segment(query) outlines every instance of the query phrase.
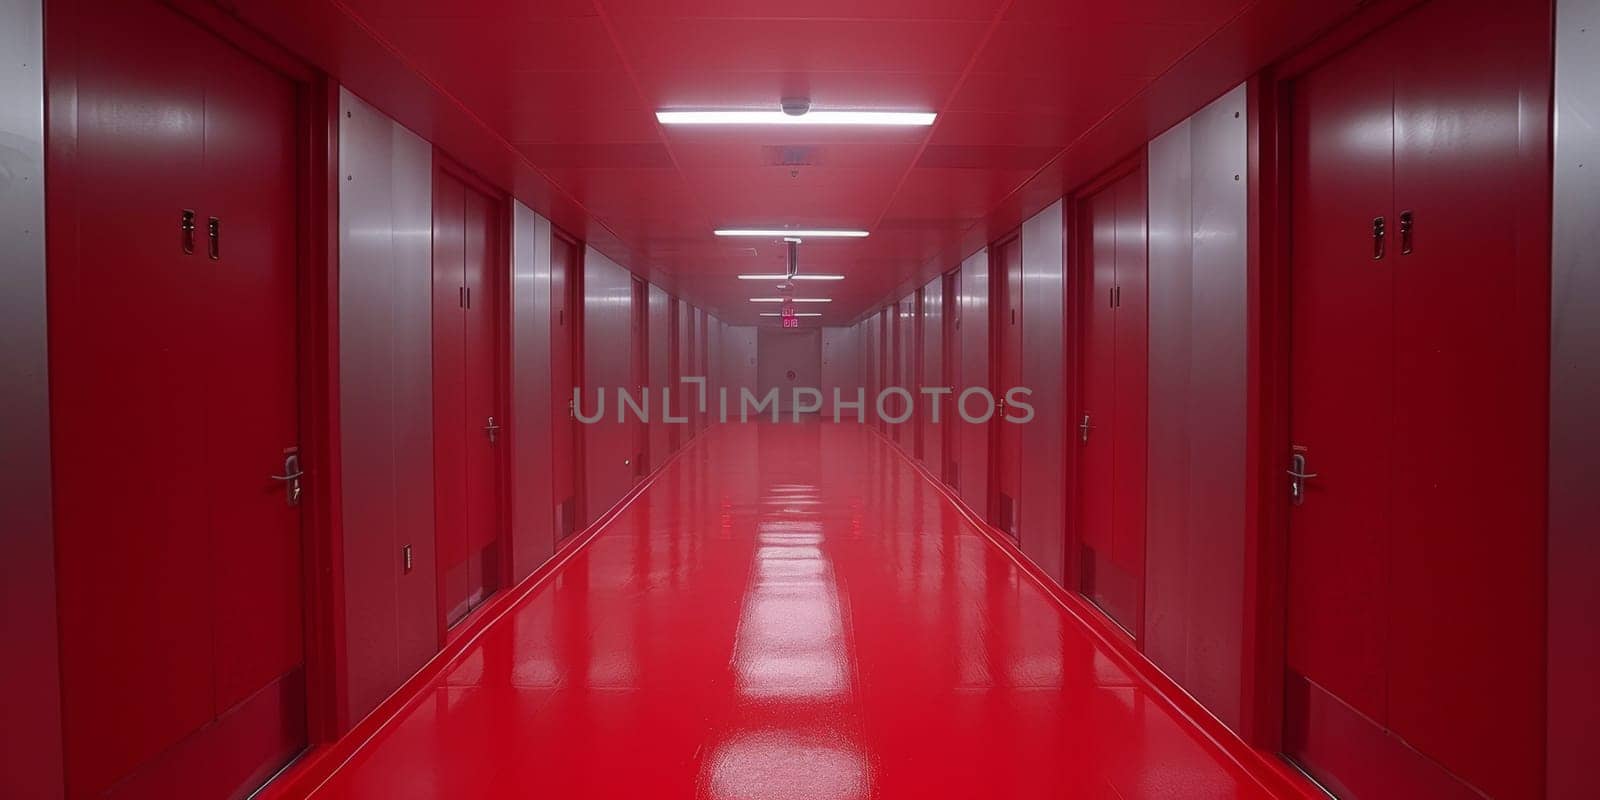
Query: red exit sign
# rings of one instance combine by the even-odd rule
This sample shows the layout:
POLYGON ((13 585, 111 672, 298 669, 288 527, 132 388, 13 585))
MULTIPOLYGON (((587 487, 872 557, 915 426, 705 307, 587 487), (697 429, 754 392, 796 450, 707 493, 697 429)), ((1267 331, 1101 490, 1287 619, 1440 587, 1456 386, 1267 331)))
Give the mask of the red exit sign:
POLYGON ((782 317, 783 328, 799 328, 799 321, 797 317, 789 316, 782 317))

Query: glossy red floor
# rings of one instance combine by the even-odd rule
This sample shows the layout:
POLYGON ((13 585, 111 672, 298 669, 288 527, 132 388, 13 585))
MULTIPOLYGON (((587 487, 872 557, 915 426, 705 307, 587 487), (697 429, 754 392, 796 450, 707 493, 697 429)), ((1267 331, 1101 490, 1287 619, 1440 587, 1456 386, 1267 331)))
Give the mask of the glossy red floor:
POLYGON ((1221 798, 1266 796, 1260 785, 1143 686, 1072 616, 880 438, 857 425, 726 425, 701 436, 619 517, 534 593, 495 623, 393 723, 320 788, 315 798, 841 798, 1221 798))

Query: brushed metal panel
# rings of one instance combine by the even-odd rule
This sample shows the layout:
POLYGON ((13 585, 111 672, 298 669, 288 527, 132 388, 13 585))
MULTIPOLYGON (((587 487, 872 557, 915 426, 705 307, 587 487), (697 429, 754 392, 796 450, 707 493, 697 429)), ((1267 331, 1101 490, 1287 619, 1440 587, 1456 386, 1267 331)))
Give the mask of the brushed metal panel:
POLYGON ((1240 85, 1149 144, 1150 418, 1145 652, 1225 723, 1237 726, 1240 710, 1244 610, 1246 468, 1245 464, 1248 229, 1246 87, 1240 85))
POLYGON ((397 124, 390 125, 393 142, 393 246, 390 269, 394 288, 392 334, 395 383, 390 398, 395 414, 395 503, 399 517, 394 548, 409 541, 421 559, 412 574, 401 576, 399 591, 398 677, 402 681, 423 665, 438 649, 436 579, 434 552, 434 510, 432 448, 432 207, 433 149, 430 143, 397 124))
POLYGON ((39 0, 0 0, 0 342, 0 389, 7 401, 0 422, 0 532, 6 556, 0 560, 0 594, 6 610, 0 640, 7 643, 5 678, 14 688, 0 704, 0 718, 6 719, 5 757, 0 763, 0 784, 19 797, 59 797, 63 793, 54 550, 51 509, 51 468, 47 349, 43 125, 44 121, 42 8, 39 0))
POLYGON ((1195 114, 1192 132, 1192 294, 1190 343, 1189 509, 1192 534, 1191 569, 1195 569, 1187 600, 1195 621, 1190 640, 1211 645, 1193 647, 1193 678, 1186 687, 1228 724, 1238 725, 1244 617, 1247 383, 1248 260, 1247 191, 1248 130, 1246 116, 1246 87, 1241 85, 1195 114))
MULTIPOLYGON (((989 302, 990 298, 988 254, 986 248, 964 259, 961 269, 960 292, 960 333, 962 374, 956 388, 958 397, 965 389, 977 387, 990 388, 989 302)), ((989 424, 969 424, 963 420, 961 424, 958 487, 961 496, 969 506, 981 515, 988 514, 989 440, 993 426, 989 424)), ((983 414, 983 408, 977 397, 968 405, 973 414, 983 414)))
POLYGON ((669 313, 670 297, 662 288, 651 284, 648 289, 647 327, 648 331, 648 378, 651 395, 651 413, 650 436, 652 467, 663 463, 671 454, 671 441, 669 425, 664 420, 660 407, 663 388, 669 388, 670 374, 670 317, 669 313))
POLYGON ((379 703, 395 674, 397 631, 393 622, 399 575, 381 565, 395 545, 391 532, 396 521, 392 492, 392 415, 385 396, 392 379, 387 343, 391 299, 385 268, 392 241, 392 220, 387 198, 392 189, 388 167, 392 148, 386 120, 345 92, 340 95, 339 165, 346 178, 339 197, 339 345, 342 538, 347 646, 348 716, 358 718, 379 703))
POLYGON ((583 259, 583 334, 584 414, 591 416, 596 412, 597 390, 604 389, 604 417, 595 423, 582 425, 583 432, 587 503, 590 519, 597 518, 617 503, 633 484, 633 441, 631 432, 632 416, 627 425, 618 421, 618 388, 632 388, 630 332, 631 328, 632 278, 629 272, 593 248, 587 248, 583 259))
POLYGON ((1067 388, 1064 377, 1064 200, 1059 200, 1022 224, 1020 239, 1022 260, 1022 339, 1021 372, 1023 385, 1034 392, 1028 400, 1034 407, 1034 419, 1028 423, 1022 440, 1018 509, 1022 550, 1059 583, 1063 580, 1065 547, 1064 460, 1060 444, 1064 439, 1067 388))
POLYGON ((1187 119, 1150 142, 1147 151, 1148 195, 1148 266, 1149 358, 1147 536, 1146 545, 1145 654, 1182 685, 1190 678, 1187 599, 1190 436, 1189 392, 1191 351, 1187 335, 1192 325, 1192 119, 1187 119))
POLYGON ((368 712, 438 649, 433 523, 431 313, 432 146, 341 89, 339 225, 339 351, 341 470, 347 649, 348 712, 353 720, 368 712), (403 576, 399 566, 400 547, 412 545, 415 569, 403 576))
POLYGON ((1600 58, 1600 0, 1559 0, 1556 5, 1555 138, 1553 198, 1549 538, 1548 664, 1548 789, 1551 799, 1577 798, 1591 793, 1596 749, 1591 732, 1600 727, 1600 699, 1594 677, 1600 670, 1600 631, 1590 617, 1600 605, 1600 536, 1596 535, 1600 496, 1592 486, 1600 444, 1600 367, 1600 237, 1600 58))
POLYGON ((522 579, 553 555, 555 542, 552 518, 548 512, 553 503, 552 462, 551 331, 551 256, 552 228, 549 221, 514 200, 512 218, 511 368, 512 392, 510 415, 512 449, 511 511, 512 565, 514 581, 522 579))

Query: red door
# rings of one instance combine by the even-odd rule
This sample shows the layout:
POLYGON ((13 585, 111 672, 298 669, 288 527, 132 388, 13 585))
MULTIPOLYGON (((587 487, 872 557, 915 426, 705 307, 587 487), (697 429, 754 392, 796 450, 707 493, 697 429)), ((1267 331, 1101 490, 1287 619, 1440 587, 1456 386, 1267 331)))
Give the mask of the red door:
POLYGON ((559 540, 576 532, 581 520, 579 481, 582 473, 579 461, 579 428, 573 402, 577 363, 574 350, 579 344, 576 331, 579 320, 576 301, 578 286, 576 273, 578 262, 577 244, 557 234, 552 239, 551 271, 552 313, 551 348, 553 435, 553 491, 555 528, 559 540))
POLYGON ((1022 259, 1020 239, 1013 238, 994 246, 993 271, 996 313, 993 322, 996 330, 995 385, 991 388, 1000 404, 995 417, 995 459, 992 469, 995 482, 992 491, 991 518, 995 525, 1020 542, 1019 508, 1017 502, 1020 485, 1020 443, 1023 426, 1004 422, 1004 394, 1009 388, 1021 386, 1021 350, 1022 312, 1021 281, 1022 259))
POLYGON ((1079 518, 1081 591, 1127 631, 1138 634, 1143 592, 1145 522, 1147 381, 1146 283, 1147 279, 1145 173, 1141 167, 1086 197, 1080 204, 1085 291, 1082 330, 1081 412, 1074 432, 1080 451, 1079 518))
POLYGON ((433 337, 435 513, 439 607, 446 626, 455 624, 499 587, 502 581, 499 455, 505 418, 498 403, 496 244, 499 240, 495 202, 444 170, 438 170, 434 182, 433 271, 434 294, 433 337))
POLYGON ((1367 798, 1541 797, 1543 793, 1544 510, 1549 273, 1547 220, 1519 197, 1536 196, 1548 166, 1545 140, 1523 127, 1548 96, 1548 15, 1477 0, 1437 0, 1400 19, 1296 82, 1293 94, 1291 452, 1284 464, 1308 476, 1290 510, 1286 752, 1337 795, 1367 798))
POLYGON ((53 474, 66 778, 70 798, 242 797, 306 745, 301 511, 293 475, 300 469, 296 244, 296 95, 292 84, 159 3, 97 4, 93 13, 62 13, 52 19, 51 58, 51 112, 71 112, 76 129, 52 134, 49 277, 53 474))

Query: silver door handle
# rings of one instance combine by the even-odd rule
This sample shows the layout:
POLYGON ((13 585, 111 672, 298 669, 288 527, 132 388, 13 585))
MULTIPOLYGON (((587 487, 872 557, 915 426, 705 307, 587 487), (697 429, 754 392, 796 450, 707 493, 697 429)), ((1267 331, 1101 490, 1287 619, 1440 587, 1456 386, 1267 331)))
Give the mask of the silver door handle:
POLYGON ((1307 472, 1306 456, 1302 453, 1296 453, 1291 456, 1291 466, 1286 472, 1291 477, 1290 488, 1291 501, 1295 505, 1302 505, 1305 500, 1306 480, 1318 477, 1318 473, 1307 472))
POLYGON ((487 424, 482 428, 487 434, 490 445, 496 442, 496 433, 502 426, 497 425, 493 416, 487 417, 487 424))
POLYGON ((299 505, 302 491, 301 479, 304 474, 299 465, 298 452, 290 452, 284 458, 283 475, 270 475, 270 479, 285 483, 286 499, 286 504, 292 506, 299 505))
POLYGON ((1088 413, 1083 416, 1079 426, 1081 443, 1087 444, 1089 440, 1090 434, 1094 427, 1091 423, 1091 417, 1088 413))

